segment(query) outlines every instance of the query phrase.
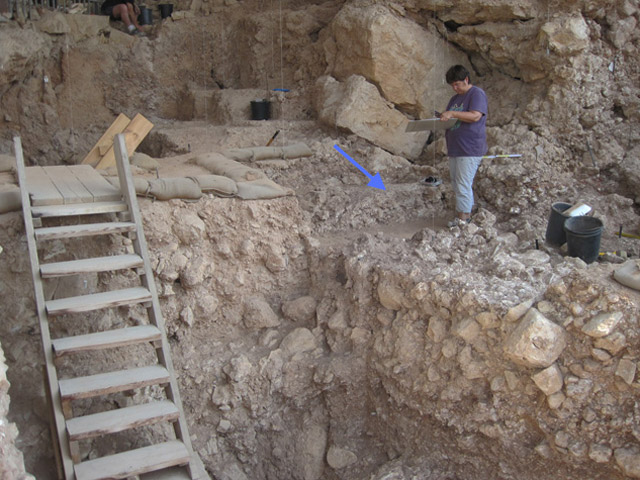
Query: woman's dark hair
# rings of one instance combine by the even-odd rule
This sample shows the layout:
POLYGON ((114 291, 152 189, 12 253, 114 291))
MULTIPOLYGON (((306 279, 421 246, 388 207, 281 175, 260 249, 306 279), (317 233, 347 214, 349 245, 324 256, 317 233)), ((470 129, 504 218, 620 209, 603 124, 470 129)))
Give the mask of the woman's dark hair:
POLYGON ((469 72, 464 66, 460 65, 455 65, 448 70, 446 74, 446 80, 449 85, 457 81, 463 81, 469 77, 469 82, 471 81, 469 72))

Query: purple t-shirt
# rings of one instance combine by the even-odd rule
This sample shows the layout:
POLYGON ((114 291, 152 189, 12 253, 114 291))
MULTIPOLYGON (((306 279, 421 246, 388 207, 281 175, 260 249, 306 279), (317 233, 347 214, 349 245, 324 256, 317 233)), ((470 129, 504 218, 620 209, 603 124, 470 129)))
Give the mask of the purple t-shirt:
POLYGON ((472 86, 464 95, 454 95, 449 102, 447 108, 448 111, 477 111, 483 114, 479 121, 472 123, 468 123, 458 120, 452 128, 447 130, 445 135, 447 144, 448 155, 452 157, 469 156, 481 156, 485 155, 488 149, 485 129, 488 110, 488 104, 487 97, 484 91, 478 87, 472 86))

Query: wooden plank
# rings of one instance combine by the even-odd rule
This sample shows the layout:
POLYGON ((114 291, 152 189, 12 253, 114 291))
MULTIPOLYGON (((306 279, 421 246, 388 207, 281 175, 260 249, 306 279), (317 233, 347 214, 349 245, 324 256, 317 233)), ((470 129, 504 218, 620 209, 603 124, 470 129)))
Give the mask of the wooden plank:
POLYGON ((145 325, 120 329, 62 338, 52 340, 52 344, 54 352, 57 357, 72 353, 118 347, 147 342, 154 342, 161 339, 161 333, 158 328, 152 325, 145 325))
POLYGON ((35 234, 36 240, 48 240, 68 238, 73 238, 85 236, 103 235, 119 233, 130 232, 135 230, 135 224, 128 222, 106 222, 108 223, 85 224, 64 226, 39 228, 35 230, 35 234))
POLYGON ((122 196, 120 189, 114 186, 109 182, 98 172, 89 165, 80 165, 71 167, 73 173, 80 182, 92 193, 94 202, 111 201, 121 200, 122 196))
POLYGON ((187 463, 190 457, 189 452, 181 441, 171 441, 155 445, 96 459, 81 463, 75 466, 76 480, 89 480, 122 479, 127 477, 187 463))
MULTIPOLYGON (((138 113, 125 129, 123 133, 125 137, 125 142, 128 155, 131 155, 153 127, 153 124, 143 116, 138 113)), ((95 168, 102 169, 110 167, 115 165, 115 152, 112 147, 102 158, 95 168)))
POLYGON ((110 148, 113 143, 113 140, 116 135, 124 131, 124 130, 131 120, 124 114, 121 112, 111 125, 97 142, 81 163, 95 167, 103 155, 100 151, 100 149, 105 147, 110 148))
POLYGON ((47 278, 58 277, 88 273, 93 273, 143 267, 143 260, 139 255, 133 254, 128 254, 124 255, 120 255, 91 258, 44 264, 39 265, 42 278, 47 278))
POLYGON ((202 476, 198 477, 192 476, 188 472, 186 467, 171 467, 173 468, 147 473, 140 475, 140 480, 192 480, 196 478, 204 480, 210 480, 208 476, 202 476))
POLYGON ((79 313, 96 310, 100 309, 147 302, 151 300, 151 293, 145 288, 139 287, 124 289, 105 292, 64 298, 47 301, 45 304, 47 312, 50 316, 74 313, 79 313))
POLYGON ((99 374, 88 376, 69 379, 63 379, 59 380, 60 392, 62 399, 70 401, 73 400, 92 397, 141 388, 146 386, 167 383, 169 380, 169 373, 164 367, 157 365, 142 367, 132 369, 99 374))
POLYGON ((22 187, 26 188, 31 199, 31 206, 52 205, 60 205, 64 203, 63 197, 45 172, 43 167, 25 167, 26 184, 22 187))
POLYGON ((123 431, 141 426, 162 422, 172 422, 178 418, 178 410, 172 401, 157 401, 98 413, 71 419, 67 421, 67 430, 71 441, 75 441, 123 431))
POLYGON ((71 216, 122 212, 127 211, 128 207, 126 203, 122 201, 107 201, 101 202, 65 205, 57 205, 34 207, 31 210, 33 217, 38 218, 71 216))
POLYGON ((93 196, 82 183, 78 180, 69 167, 65 166, 48 166, 43 169, 62 196, 65 204, 73 204, 78 203, 93 202, 93 196))

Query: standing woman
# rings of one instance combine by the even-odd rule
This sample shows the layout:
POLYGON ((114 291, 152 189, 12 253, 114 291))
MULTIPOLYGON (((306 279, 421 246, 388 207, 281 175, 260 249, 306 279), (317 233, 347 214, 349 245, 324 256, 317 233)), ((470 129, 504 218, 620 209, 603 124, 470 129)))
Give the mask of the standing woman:
POLYGON ((101 6, 101 13, 104 15, 108 15, 113 20, 122 20, 126 26, 129 34, 135 35, 142 31, 141 27, 138 23, 137 18, 140 14, 140 8, 131 0, 105 0, 101 6))
POLYGON ((471 221, 471 212, 474 202, 472 185, 475 175, 483 157, 487 153, 486 130, 486 122, 488 111, 488 101, 485 92, 478 87, 471 84, 468 70, 463 65, 455 65, 446 72, 446 80, 451 86, 456 94, 450 99, 446 111, 439 116, 444 121, 454 118, 458 120, 454 126, 445 132, 452 184, 456 197, 456 218, 447 224, 451 227, 462 225, 471 221))

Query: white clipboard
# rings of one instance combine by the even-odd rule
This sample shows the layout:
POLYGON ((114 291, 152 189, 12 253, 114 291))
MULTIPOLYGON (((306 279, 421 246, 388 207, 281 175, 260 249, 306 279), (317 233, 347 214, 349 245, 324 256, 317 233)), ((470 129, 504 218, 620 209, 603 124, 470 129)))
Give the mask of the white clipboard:
POLYGON ((453 127, 458 120, 454 118, 444 121, 440 120, 440 118, 432 118, 430 119, 426 119, 409 121, 406 127, 405 132, 418 132, 432 130, 446 130, 453 127))

